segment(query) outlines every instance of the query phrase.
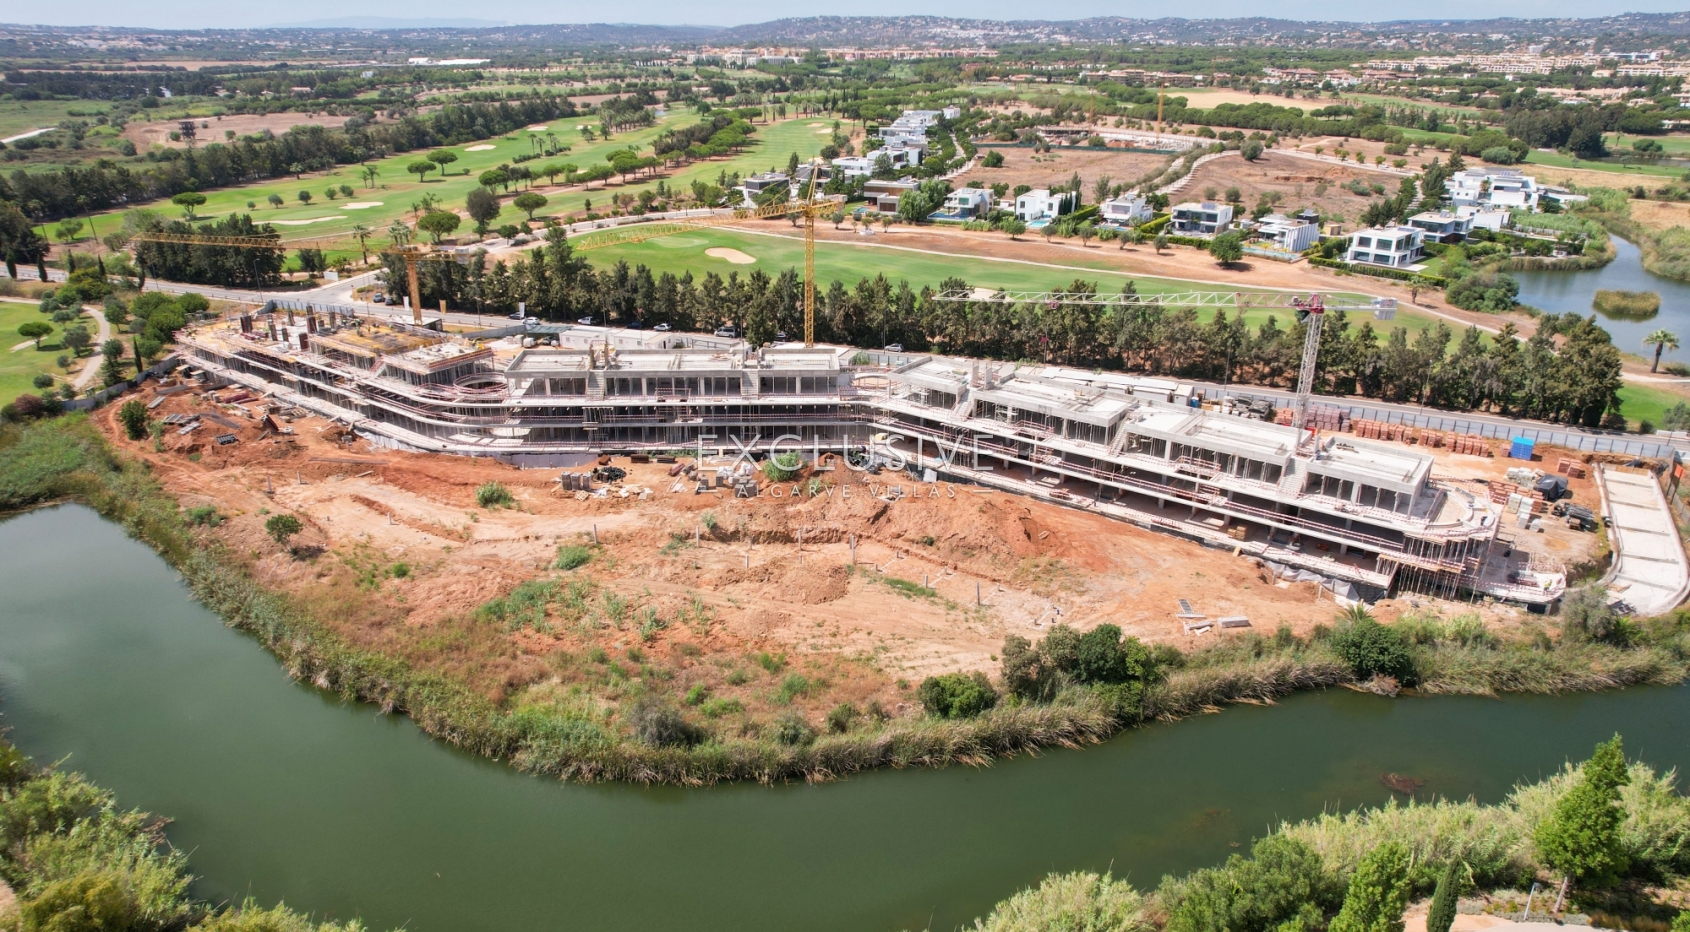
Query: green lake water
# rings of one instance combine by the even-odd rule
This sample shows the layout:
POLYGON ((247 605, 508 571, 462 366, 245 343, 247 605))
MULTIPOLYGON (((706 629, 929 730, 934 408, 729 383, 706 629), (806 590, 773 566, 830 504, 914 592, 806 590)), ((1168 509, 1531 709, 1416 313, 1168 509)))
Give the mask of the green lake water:
POLYGON ((291 683, 269 653, 193 601, 165 562, 84 507, 35 511, 0 524, 0 713, 15 742, 40 761, 60 760, 117 792, 122 803, 169 816, 172 842, 190 853, 199 895, 220 900, 252 895, 332 917, 361 916, 377 929, 442 930, 840 930, 955 929, 1050 870, 1107 869, 1149 887, 1164 873, 1215 863, 1276 822, 1388 799, 1380 775, 1391 771, 1424 780, 1426 792, 1495 801, 1516 781, 1537 779, 1618 729, 1630 753, 1663 767, 1690 765, 1690 688, 1656 688, 1558 697, 1386 699, 1340 690, 1300 695, 1272 707, 1247 707, 1129 732, 1101 746, 971 768, 874 773, 827 785, 737 786, 691 789, 559 784, 461 754, 420 734, 410 723, 291 683))

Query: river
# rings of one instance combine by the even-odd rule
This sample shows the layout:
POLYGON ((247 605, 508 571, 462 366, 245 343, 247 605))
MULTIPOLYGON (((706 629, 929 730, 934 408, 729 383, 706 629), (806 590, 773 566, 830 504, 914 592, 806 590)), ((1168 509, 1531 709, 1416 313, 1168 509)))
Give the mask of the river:
POLYGON ((408 721, 292 683, 269 654, 196 603, 163 560, 84 507, 64 505, 0 522, 0 711, 15 743, 41 761, 61 760, 117 792, 120 802, 169 816, 171 841, 190 853, 199 896, 221 900, 247 895, 338 918, 361 915, 378 930, 406 926, 409 930, 843 930, 954 929, 1051 870, 1109 869, 1149 887, 1162 875, 1216 862, 1281 820, 1387 799, 1379 775, 1391 771, 1424 780, 1428 791, 1495 802, 1517 781, 1540 778, 1618 729, 1632 754, 1661 766, 1690 766, 1690 688, 1652 688, 1564 697, 1385 699, 1344 690, 1298 695, 1274 707, 1248 706, 1124 734, 1102 746, 1006 761, 989 768, 874 773, 827 785, 729 786, 699 789, 564 785, 459 753, 423 736, 408 721))
POLYGON ((1592 314, 1594 293, 1601 289, 1652 291, 1661 294, 1661 309, 1655 317, 1642 321, 1628 320, 1599 315, 1601 326, 1611 334, 1615 345, 1623 352, 1652 357, 1653 347, 1643 345, 1643 338, 1654 330, 1665 329, 1678 335, 1682 345, 1681 350, 1663 352, 1662 360, 1690 361, 1690 284, 1654 275, 1642 268, 1640 248, 1626 241, 1611 237, 1616 253, 1615 260, 1600 269, 1573 271, 1525 271, 1509 273, 1519 280, 1521 287, 1518 299, 1521 303, 1554 313, 1574 312, 1584 315, 1592 314))

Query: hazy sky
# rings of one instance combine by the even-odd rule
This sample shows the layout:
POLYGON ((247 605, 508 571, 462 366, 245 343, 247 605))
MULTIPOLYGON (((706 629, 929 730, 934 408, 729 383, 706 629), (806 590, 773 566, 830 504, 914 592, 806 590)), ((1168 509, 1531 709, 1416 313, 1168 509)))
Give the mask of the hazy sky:
MULTIPOLYGON (((58 25, 107 25, 182 29, 248 27, 336 18, 356 15, 401 18, 474 18, 520 22, 622 22, 727 25, 759 22, 784 16, 840 12, 840 7, 796 8, 720 0, 651 0, 621 5, 566 3, 552 6, 480 5, 448 0, 374 0, 351 7, 337 0, 297 0, 284 4, 254 0, 80 0, 74 4, 19 4, 0 14, 0 20, 58 25)), ((1360 4, 1343 0, 1197 0, 1178 4, 1126 4, 1109 0, 1054 0, 1033 4, 1020 0, 860 0, 849 7, 854 15, 928 14, 1006 19, 1065 19, 1105 15, 1152 18, 1173 15, 1191 18, 1247 16, 1341 20, 1415 18, 1599 16, 1624 12, 1663 12, 1685 8, 1685 0, 1654 2, 1647 0, 1460 0, 1424 0, 1411 4, 1360 4)))

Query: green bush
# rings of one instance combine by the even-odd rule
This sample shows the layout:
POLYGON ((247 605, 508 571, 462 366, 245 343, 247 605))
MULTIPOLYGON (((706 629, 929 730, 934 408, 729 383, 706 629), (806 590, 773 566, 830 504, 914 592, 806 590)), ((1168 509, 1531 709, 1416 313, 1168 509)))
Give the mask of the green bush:
POLYGON ((701 733, 687 721, 678 710, 659 699, 649 695, 641 695, 622 711, 623 720, 635 737, 642 742, 653 747, 682 747, 695 744, 702 739, 701 733))
POLYGON ((1075 932, 1152 932, 1155 928, 1143 897, 1128 882, 1114 880, 1110 874, 1075 872, 1067 874, 1050 874, 1035 888, 1024 890, 997 904, 987 918, 974 927, 973 932, 1055 932, 1060 929, 1075 932))
POLYGON ((773 724, 771 735, 776 742, 784 746, 793 747, 805 746, 813 742, 817 732, 797 712, 788 712, 777 718, 773 724))
POLYGON ((515 504, 515 499, 506 487, 495 481, 489 481, 476 489, 476 499, 479 506, 485 509, 490 509, 500 507, 509 507, 515 504))
POLYGON ((919 688, 919 696, 928 714, 938 718, 952 719, 971 718, 995 706, 999 697, 983 673, 976 672, 972 674, 955 673, 929 677, 922 682, 919 688))
POLYGON ((1331 635, 1330 645, 1334 652, 1348 664, 1357 679, 1366 680, 1378 676, 1389 676, 1406 685, 1412 685, 1416 680, 1414 663, 1407 641, 1400 632, 1385 626, 1365 614, 1344 619, 1331 635))
POLYGON ((1323 914, 1338 905, 1343 885, 1326 870, 1319 855, 1302 842, 1280 835, 1271 835, 1254 843, 1249 859, 1233 854, 1221 867, 1198 870, 1183 880, 1164 879, 1160 893, 1168 912, 1165 932, 1230 932, 1248 930, 1263 932, 1300 919, 1303 928, 1323 926, 1323 914))
POLYGON ((1514 278, 1504 273, 1485 271, 1466 276, 1450 284, 1446 290, 1446 298, 1451 304, 1466 310, 1494 313, 1501 313, 1514 309, 1519 291, 1519 284, 1514 278))
POLYGON ((558 548, 554 568, 560 570, 572 570, 585 565, 593 559, 594 553, 591 548, 583 545, 565 545, 558 548))

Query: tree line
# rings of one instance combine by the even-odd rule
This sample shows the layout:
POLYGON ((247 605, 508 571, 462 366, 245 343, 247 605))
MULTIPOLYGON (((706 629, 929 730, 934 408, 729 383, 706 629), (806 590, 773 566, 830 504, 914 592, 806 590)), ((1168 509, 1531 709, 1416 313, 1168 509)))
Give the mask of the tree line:
POLYGON ((266 131, 230 141, 171 151, 168 158, 138 168, 104 161, 85 166, 69 166, 47 171, 16 171, 0 182, 0 201, 10 201, 38 222, 198 191, 323 170, 338 164, 354 164, 396 153, 461 144, 513 132, 529 125, 578 115, 575 107, 566 97, 547 95, 520 100, 491 103, 452 104, 426 116, 408 115, 388 124, 355 118, 340 129, 300 125, 278 135, 266 131))
MULTIPOLYGON (((816 339, 861 347, 899 343, 908 351, 1027 361, 1282 388, 1294 385, 1306 325, 1274 314, 1254 326, 1241 311, 1231 314, 1132 302, 1134 283, 1122 287, 1129 301, 1118 305, 937 300, 938 293, 972 290, 960 277, 919 289, 879 274, 848 285, 836 280, 816 292, 816 339)), ((1330 312, 1323 331, 1316 390, 1456 410, 1481 410, 1590 427, 1613 426, 1618 418, 1621 356, 1593 317, 1544 315, 1532 337, 1522 341, 1511 322, 1495 338, 1472 326, 1458 335, 1442 320, 1415 335, 1400 325, 1382 333, 1369 319, 1355 325, 1344 312, 1330 312)), ((589 316, 612 325, 666 323, 679 330, 708 330, 726 324, 739 325, 754 345, 803 332, 803 280, 797 271, 678 275, 620 261, 602 269, 592 268, 557 229, 520 261, 490 263, 478 252, 464 262, 423 263, 418 279, 425 307, 444 299, 453 307, 508 314, 522 302, 531 316, 559 322, 589 316)), ((408 288, 401 258, 388 256, 385 276, 390 295, 403 296, 408 288)), ((1076 298, 1098 294, 1098 284, 1077 279, 1065 290, 1076 298)))

